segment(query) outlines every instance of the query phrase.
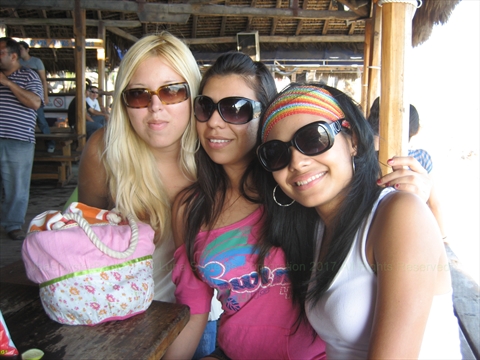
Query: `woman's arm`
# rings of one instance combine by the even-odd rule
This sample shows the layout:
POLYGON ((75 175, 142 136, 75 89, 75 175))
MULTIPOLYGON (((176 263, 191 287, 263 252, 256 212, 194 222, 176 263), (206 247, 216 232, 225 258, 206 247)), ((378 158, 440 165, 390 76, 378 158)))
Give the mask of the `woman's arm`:
POLYGON ((423 336, 434 295, 446 293, 451 287, 447 260, 437 224, 431 212, 421 199, 408 193, 394 193, 381 202, 368 236, 367 253, 370 263, 375 265, 377 272, 377 296, 368 359, 391 358, 413 359, 419 356, 423 336))
POLYGON ((111 202, 109 195, 106 172, 105 168, 101 160, 101 155, 104 148, 104 130, 102 127, 91 136, 82 152, 79 167, 78 194, 78 201, 90 206, 105 209, 113 208, 115 206, 111 202))
POLYGON ((189 321, 185 327, 169 347, 162 359, 168 360, 169 359, 190 359, 192 358, 199 343, 208 319, 208 313, 203 314, 197 314, 191 315, 189 321))
MULTIPOLYGON (((175 294, 177 298, 177 302, 182 303, 196 302, 201 303, 202 299, 206 298, 204 302, 208 300, 208 305, 212 296, 207 294, 209 290, 213 293, 213 289, 209 289, 207 284, 196 277, 190 267, 183 244, 184 242, 184 211, 185 207, 182 203, 182 193, 175 200, 172 209, 172 217, 173 233, 177 250, 175 253, 175 263, 172 275, 173 281, 177 287, 175 294), (187 286, 183 285, 187 282, 187 286)), ((200 314, 192 314, 188 323, 169 348, 162 359, 191 359, 197 348, 208 320, 208 311, 200 314)))

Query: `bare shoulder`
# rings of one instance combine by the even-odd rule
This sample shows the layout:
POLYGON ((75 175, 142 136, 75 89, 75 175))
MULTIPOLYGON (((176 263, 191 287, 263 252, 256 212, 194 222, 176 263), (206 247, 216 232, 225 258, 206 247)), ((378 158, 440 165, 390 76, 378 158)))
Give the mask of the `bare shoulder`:
POLYGON ((412 193, 400 191, 396 191, 389 194, 381 201, 379 205, 376 213, 376 217, 383 218, 383 220, 387 220, 390 216, 399 216, 406 217, 410 215, 418 215, 418 213, 428 212, 429 210, 424 201, 418 196, 412 193))
POLYGON ((372 223, 368 237, 369 245, 375 254, 374 257, 379 260, 378 256, 390 254, 395 256, 403 253, 413 255, 410 251, 419 251, 419 253, 429 253, 433 255, 442 250, 441 234, 435 219, 431 211, 421 198, 411 193, 403 192, 398 191, 390 194, 383 199, 379 205, 372 223))
POLYGON ((89 160, 93 157, 98 157, 99 159, 101 154, 105 148, 104 136, 105 130, 104 128, 100 128, 100 129, 92 134, 88 140, 82 153, 82 158, 88 158, 89 160))

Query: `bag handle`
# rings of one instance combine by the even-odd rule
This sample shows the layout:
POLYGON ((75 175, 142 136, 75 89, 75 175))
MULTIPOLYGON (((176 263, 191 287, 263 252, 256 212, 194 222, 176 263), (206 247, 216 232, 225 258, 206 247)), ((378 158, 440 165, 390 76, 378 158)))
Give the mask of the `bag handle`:
POLYGON ((114 258, 119 259, 123 259, 128 257, 133 254, 137 246, 138 242, 138 238, 139 234, 138 227, 132 215, 127 215, 127 219, 131 228, 131 238, 129 247, 125 251, 121 252, 114 250, 110 248, 101 241, 92 229, 90 225, 80 214, 76 213, 67 213, 62 216, 68 220, 72 220, 76 221, 79 227, 83 229, 88 237, 95 246, 101 251, 105 254, 114 258))

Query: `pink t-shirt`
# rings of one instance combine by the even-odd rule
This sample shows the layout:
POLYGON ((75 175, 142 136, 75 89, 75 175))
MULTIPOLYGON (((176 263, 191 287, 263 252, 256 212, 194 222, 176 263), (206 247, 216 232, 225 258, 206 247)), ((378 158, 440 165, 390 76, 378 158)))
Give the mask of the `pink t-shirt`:
POLYGON ((325 359, 325 344, 313 331, 310 325, 303 322, 296 328, 299 309, 293 306, 291 299, 291 288, 284 253, 280 248, 273 248, 265 259, 265 265, 261 274, 257 273, 256 264, 257 256, 255 246, 261 226, 261 219, 263 208, 259 208, 241 221, 209 232, 200 232, 196 238, 194 260, 202 281, 195 276, 189 265, 184 245, 175 251, 175 266, 173 272, 173 280, 176 285, 176 297, 178 302, 189 306, 192 314, 207 313, 210 309, 210 302, 214 288, 218 290, 218 298, 222 304, 224 312, 221 317, 218 335, 218 343, 227 356, 233 359, 325 359))

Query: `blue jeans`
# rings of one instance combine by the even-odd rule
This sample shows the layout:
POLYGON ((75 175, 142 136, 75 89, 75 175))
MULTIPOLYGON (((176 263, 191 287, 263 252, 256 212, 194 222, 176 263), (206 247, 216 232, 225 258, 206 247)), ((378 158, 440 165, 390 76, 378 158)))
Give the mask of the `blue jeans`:
POLYGON ((23 141, 4 138, 0 138, 0 194, 3 186, 4 192, 4 200, 1 204, 1 217, 0 224, 7 232, 21 228, 25 221, 25 217, 28 207, 31 176, 34 154, 35 144, 23 141))
MULTIPOLYGON (((50 128, 48 123, 46 120, 43 106, 41 106, 37 111, 37 123, 39 127, 43 134, 50 134, 50 128)), ((44 143, 46 143, 47 147, 51 146, 55 147, 55 141, 52 140, 48 140, 44 143)))
POLYGON ((216 343, 217 325, 218 319, 213 321, 208 321, 197 348, 193 357, 192 360, 200 359, 210 354, 214 351, 216 347, 216 343))
POLYGON ((86 121, 86 139, 88 140, 89 137, 97 130, 103 127, 104 126, 97 122, 86 121))
POLYGON ((105 116, 101 115, 91 115, 91 117, 94 121, 95 122, 101 124, 103 127, 105 124, 105 120, 106 122, 105 116))

